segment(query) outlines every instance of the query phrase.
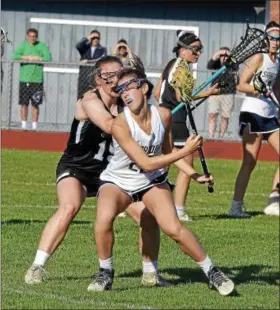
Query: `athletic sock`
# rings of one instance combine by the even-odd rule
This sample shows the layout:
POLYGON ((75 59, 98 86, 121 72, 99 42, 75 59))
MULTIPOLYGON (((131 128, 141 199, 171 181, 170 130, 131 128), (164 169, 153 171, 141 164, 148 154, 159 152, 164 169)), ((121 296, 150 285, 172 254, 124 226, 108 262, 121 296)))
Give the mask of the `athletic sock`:
POLYGON ((51 256, 52 255, 42 250, 40 250, 38 249, 36 253, 35 259, 33 263, 33 264, 38 265, 44 266, 48 260, 51 256))
POLYGON ((207 277, 208 277, 208 273, 210 269, 213 265, 212 261, 211 260, 208 255, 207 255, 205 259, 201 262, 197 262, 200 267, 207 277))
POLYGON ((184 213, 184 208, 186 207, 182 206, 177 206, 176 204, 176 212, 178 216, 183 215, 184 215, 185 211, 184 213))
POLYGON ((113 268, 113 257, 110 257, 110 258, 103 260, 99 259, 99 262, 100 268, 105 269, 112 270, 113 268))
POLYGON ((21 123, 22 128, 25 129, 26 129, 27 125, 27 121, 22 120, 21 123))
POLYGON ((158 262, 157 260, 156 261, 148 262, 144 262, 143 260, 142 264, 143 268, 143 273, 150 273, 157 272, 158 266, 158 262))
POLYGON ((34 122, 33 120, 32 125, 32 129, 37 129, 37 122, 34 122))

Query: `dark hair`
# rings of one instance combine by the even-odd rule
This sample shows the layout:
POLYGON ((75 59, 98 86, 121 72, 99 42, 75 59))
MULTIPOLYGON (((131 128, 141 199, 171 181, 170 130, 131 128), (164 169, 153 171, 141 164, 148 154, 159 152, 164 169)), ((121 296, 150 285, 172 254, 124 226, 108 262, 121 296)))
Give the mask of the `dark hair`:
POLYGON ((100 73, 101 67, 103 65, 109 63, 118 62, 122 67, 123 65, 121 61, 118 57, 108 55, 101 58, 97 61, 96 62, 93 68, 92 77, 94 78, 92 79, 93 87, 94 87, 98 86, 96 85, 95 76, 100 73))
POLYGON ((221 48, 220 46, 220 50, 225 50, 230 51, 230 48, 226 46, 222 46, 221 48))
POLYGON ((146 93, 147 99, 150 99, 154 87, 152 83, 148 80, 147 79, 145 73, 141 70, 134 69, 130 68, 127 68, 122 71, 119 76, 119 79, 122 79, 123 77, 130 76, 134 76, 137 78, 145 80, 144 83, 148 84, 148 89, 149 87, 147 94, 146 93))
POLYGON ((189 45, 197 41, 201 42, 201 41, 194 33, 190 32, 185 32, 184 34, 183 30, 178 30, 176 31, 177 41, 177 45, 173 48, 172 52, 175 52, 177 57, 178 57, 180 47, 181 48, 185 46, 183 45, 189 45), (179 43, 181 42, 182 44, 179 43))
POLYGON ((98 37, 101 37, 101 35, 99 31, 95 29, 90 32, 91 34, 96 33, 100 36, 98 37))
POLYGON ((280 28, 280 24, 274 21, 270 21, 266 26, 265 31, 266 31, 270 28, 275 27, 280 28))
POLYGON ((27 35, 30 33, 36 33, 36 36, 38 36, 38 30, 34 28, 29 28, 26 33, 27 33, 27 35))
POLYGON ((121 39, 116 43, 120 44, 118 43, 123 43, 127 45, 127 41, 125 39, 121 39))
POLYGON ((102 65, 109 63, 116 62, 120 64, 122 67, 123 65, 121 61, 118 57, 114 56, 107 55, 109 56, 105 56, 101 58, 95 63, 94 70, 95 74, 100 72, 100 69, 102 65))

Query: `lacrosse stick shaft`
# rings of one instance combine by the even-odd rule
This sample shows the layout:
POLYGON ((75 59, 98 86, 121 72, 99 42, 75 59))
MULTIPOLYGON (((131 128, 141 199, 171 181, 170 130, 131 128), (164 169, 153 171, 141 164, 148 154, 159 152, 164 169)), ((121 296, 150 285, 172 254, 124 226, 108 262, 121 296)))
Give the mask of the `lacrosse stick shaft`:
MULTIPOLYGON (((199 147, 198 151, 200 160, 205 176, 208 177, 210 176, 203 151, 201 147, 199 147)), ((193 134, 198 135, 197 129, 196 127, 190 106, 188 103, 185 103, 190 123, 193 133, 193 134)), ((212 185, 208 185, 208 191, 209 193, 213 193, 214 191, 214 189, 212 185)))
MULTIPOLYGON (((206 87, 215 80, 222 74, 226 71, 227 67, 224 65, 203 83, 196 89, 192 92, 192 97, 196 96, 198 94, 206 87)), ((172 111, 172 114, 174 114, 180 110, 185 104, 184 102, 180 102, 172 111)))
POLYGON ((271 100, 274 105, 279 109, 280 109, 280 104, 275 95, 273 92, 270 92, 270 95, 268 96, 271 100))
POLYGON ((195 110, 195 109, 201 105, 207 98, 208 100, 208 97, 205 97, 203 98, 197 103, 191 107, 191 111, 195 110))

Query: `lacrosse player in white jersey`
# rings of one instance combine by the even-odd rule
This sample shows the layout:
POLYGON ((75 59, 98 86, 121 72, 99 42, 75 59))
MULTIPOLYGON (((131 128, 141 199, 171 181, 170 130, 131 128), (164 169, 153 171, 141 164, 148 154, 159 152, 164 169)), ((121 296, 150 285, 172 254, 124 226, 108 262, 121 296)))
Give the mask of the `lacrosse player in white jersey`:
MULTIPOLYGON (((266 140, 279 155, 279 123, 277 117, 277 107, 270 98, 271 90, 279 72, 279 59, 277 56, 277 52, 280 46, 280 25, 272 20, 266 27, 266 31, 270 45, 269 53, 265 54, 256 54, 249 59, 240 76, 240 81, 237 87, 238 91, 246 93, 246 97, 242 105, 239 121, 240 125, 239 133, 242 137, 243 143, 243 162, 235 183, 235 189, 231 207, 229 214, 231 217, 246 218, 251 217, 248 213, 244 211, 244 203, 243 201, 248 183, 252 172, 255 167, 263 139, 266 140)), ((279 216, 279 167, 274 178, 271 192, 268 203, 264 210, 264 214, 279 216)))
MULTIPOLYGON (((105 183, 100 188, 98 197, 97 216, 95 226, 95 236, 100 265, 104 261, 112 260, 113 236, 113 223, 118 213, 123 211, 134 201, 142 200, 148 210, 155 216, 160 229, 178 243, 183 252, 189 255, 194 261, 198 263, 209 280, 210 286, 216 288, 221 295, 228 295, 234 290, 234 283, 221 272, 211 261, 191 230, 182 225, 177 215, 172 197, 170 185, 167 178, 167 167, 171 164, 176 162, 176 166, 192 176, 199 182, 207 182, 212 183, 212 177, 198 176, 191 166, 182 159, 196 150, 201 144, 202 140, 200 136, 190 136, 181 150, 173 151, 172 133, 171 129, 172 117, 170 110, 163 107, 157 107, 148 103, 153 87, 141 72, 129 69, 123 71, 120 75, 118 85, 116 89, 125 105, 124 111, 114 121, 112 127, 114 154, 109 164, 100 177, 105 183)), ((89 287, 91 291, 111 290, 114 276, 112 265, 110 272, 101 267, 89 287)))

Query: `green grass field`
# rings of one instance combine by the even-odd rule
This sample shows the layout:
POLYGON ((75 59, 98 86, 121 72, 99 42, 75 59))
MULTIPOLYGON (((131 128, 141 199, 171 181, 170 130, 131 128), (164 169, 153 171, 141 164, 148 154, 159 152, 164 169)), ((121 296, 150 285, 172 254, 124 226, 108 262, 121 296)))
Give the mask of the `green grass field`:
MULTIPOLYGON (((164 309, 279 309, 279 218, 264 216, 262 211, 267 201, 275 168, 275 163, 260 162, 254 172, 246 194, 247 210, 254 216, 248 220, 230 219, 226 217, 232 197, 235 178, 241 162, 215 159, 209 160, 209 167, 216 180, 215 193, 209 195, 205 187, 192 183, 188 201, 188 212, 194 220, 188 225, 198 236, 212 259, 236 284, 237 292, 234 296, 222 297, 214 290, 209 290, 204 276, 196 264, 181 252, 173 241, 162 235, 159 265, 162 275, 175 284, 168 288, 144 288, 140 286, 141 268, 141 259, 138 252, 138 227, 128 218, 116 220, 115 227, 116 240, 114 252, 114 264, 116 272, 113 290, 105 293, 87 293, 87 287, 98 268, 98 263, 93 236, 93 223, 95 216, 95 199, 88 200, 73 223, 64 241, 47 265, 48 281, 43 284, 35 286, 27 286, 24 282, 24 275, 34 258, 41 232, 45 224, 56 208, 55 169, 60 153, 51 153, 2 150, 2 309, 164 309)), ((173 181, 177 171, 173 168, 170 176, 173 181)), ((195 165, 201 170, 198 161, 195 165)))

